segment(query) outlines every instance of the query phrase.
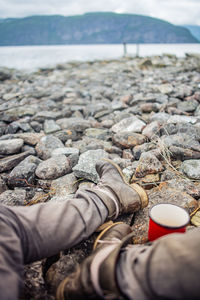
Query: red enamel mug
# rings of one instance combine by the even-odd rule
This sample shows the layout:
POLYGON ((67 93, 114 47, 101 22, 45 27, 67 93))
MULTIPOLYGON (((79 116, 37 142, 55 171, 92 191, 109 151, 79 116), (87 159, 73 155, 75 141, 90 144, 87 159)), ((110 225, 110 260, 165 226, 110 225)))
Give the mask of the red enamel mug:
POLYGON ((150 219, 149 220, 149 224, 148 237, 149 241, 153 241, 162 236, 165 235, 176 232, 183 233, 186 231, 186 227, 190 221, 190 217, 187 211, 183 208, 179 206, 173 204, 167 203, 160 203, 162 204, 157 204, 153 206, 150 210, 149 215, 150 219))

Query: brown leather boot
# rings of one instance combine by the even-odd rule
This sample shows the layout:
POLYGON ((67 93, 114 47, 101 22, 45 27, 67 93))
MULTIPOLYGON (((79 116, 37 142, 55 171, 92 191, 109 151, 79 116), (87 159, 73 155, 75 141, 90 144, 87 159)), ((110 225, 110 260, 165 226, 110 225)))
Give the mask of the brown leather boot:
POLYGON ((118 222, 108 226, 105 230, 100 233, 95 243, 95 251, 80 265, 76 271, 62 281, 57 290, 56 300, 73 300, 100 299, 104 298, 115 299, 121 299, 122 296, 116 281, 116 265, 121 248, 123 247, 132 240, 132 231, 130 226, 122 222, 118 222))
POLYGON ((87 190, 96 194, 100 198, 107 208, 109 213, 108 219, 113 219, 117 218, 119 214, 126 213, 133 213, 144 207, 148 206, 148 196, 143 188, 136 184, 128 184, 125 179, 123 174, 119 166, 112 161, 107 159, 105 159, 97 163, 96 166, 97 173, 99 174, 100 180, 98 184, 93 186, 92 189, 87 189, 87 190))

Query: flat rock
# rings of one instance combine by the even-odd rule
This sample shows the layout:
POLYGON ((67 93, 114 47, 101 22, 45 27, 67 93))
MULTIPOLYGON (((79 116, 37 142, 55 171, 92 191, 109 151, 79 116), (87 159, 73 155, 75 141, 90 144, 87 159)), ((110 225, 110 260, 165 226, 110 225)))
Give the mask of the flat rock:
POLYGON ((174 116, 170 116, 170 117, 167 121, 167 123, 189 123, 194 124, 196 123, 198 119, 196 117, 190 116, 176 115, 172 115, 174 116))
POLYGON ((26 204, 25 199, 26 201, 26 191, 22 189, 17 189, 13 190, 7 190, 3 192, 0 196, 0 203, 3 204, 12 206, 19 205, 24 205, 26 204))
POLYGON ((44 135, 44 133, 35 133, 29 132, 31 133, 20 133, 19 135, 19 132, 16 136, 19 138, 23 139, 25 144, 32 145, 30 146, 35 146, 40 140, 44 135))
POLYGON ((51 156, 64 155, 68 158, 70 162, 72 167, 76 165, 78 163, 79 155, 79 149, 72 147, 67 147, 63 148, 57 148, 54 150, 52 152, 51 156))
POLYGON ((38 158, 34 156, 31 155, 27 157, 16 166, 10 173, 8 179, 8 184, 12 186, 26 186, 26 187, 30 184, 34 184, 35 176, 35 171, 37 167, 41 162, 42 161, 38 158))
POLYGON ((64 148, 64 146, 62 142, 56 137, 52 135, 48 135, 41 138, 37 145, 35 149, 36 149, 37 155, 41 158, 45 160, 46 159, 50 158, 51 156, 52 151, 57 148, 64 148))
POLYGON ((73 143, 73 147, 79 149, 80 153, 83 153, 89 150, 93 150, 104 149, 105 151, 110 153, 111 150, 112 152, 112 143, 98 139, 94 138, 87 137, 83 136, 82 139, 73 143))
POLYGON ((178 109, 185 112, 192 112, 196 110, 194 109, 196 109, 198 105, 198 101, 194 99, 190 99, 192 100, 184 101, 179 102, 179 104, 177 106, 178 109))
POLYGON ((99 128, 89 128, 85 130, 84 134, 89 137, 99 139, 106 140, 104 139, 108 138, 108 134, 109 134, 108 130, 99 128))
POLYGON ((163 84, 158 86, 157 87, 157 88, 159 91, 160 92, 163 94, 170 94, 173 90, 174 89, 172 85, 170 84, 163 84))
POLYGON ((72 173, 65 175, 54 180, 52 180, 51 184, 51 188, 54 192, 55 191, 56 196, 60 197, 64 197, 67 195, 74 194, 76 191, 78 187, 78 184, 77 179, 73 173, 72 173))
POLYGON ((47 134, 53 133, 57 131, 61 130, 61 127, 57 124, 56 123, 54 120, 45 120, 44 125, 44 132, 47 134))
POLYGON ((162 184, 158 187, 151 189, 148 194, 150 202, 153 205, 159 203, 172 203, 180 206, 184 208, 190 213, 194 211, 198 206, 198 202, 191 196, 185 192, 184 192, 180 189, 173 187, 175 188, 170 187, 168 183, 163 183, 165 184, 162 184))
POLYGON ((25 142, 21 139, 14 139, 10 140, 1 140, 0 143, 0 154, 6 155, 11 154, 19 153, 24 143, 25 142))
POLYGON ((46 111, 40 111, 42 112, 37 112, 34 117, 33 120, 42 122, 46 119, 57 119, 62 116, 62 112, 46 111))
POLYGON ((160 125, 158 121, 154 121, 152 122, 145 127, 142 132, 142 134, 146 136, 150 139, 154 138, 155 137, 159 136, 159 133, 160 125))
POLYGON ((187 134, 181 133, 183 134, 176 134, 168 136, 162 136, 161 139, 163 143, 166 147, 175 146, 190 149, 195 151, 199 151, 200 153, 200 146, 199 142, 192 137, 187 134))
POLYGON ((28 156, 32 154, 32 151, 28 151, 30 150, 23 152, 24 153, 16 154, 11 156, 5 157, 7 158, 0 159, 0 172, 8 171, 12 169, 24 159, 28 156))
POLYGON ((97 150, 91 150, 87 151, 80 155, 78 163, 73 169, 75 176, 79 178, 84 178, 90 180, 94 182, 97 182, 99 178, 95 168, 95 164, 100 160, 103 158, 108 158, 108 153, 101 149, 97 150))
POLYGON ((5 181, 0 175, 0 194, 4 192, 4 191, 8 189, 6 185, 5 181))
POLYGON ((133 175, 134 174, 138 164, 138 161, 133 161, 131 165, 124 168, 123 169, 122 171, 125 178, 127 182, 130 182, 133 175))
POLYGON ((136 183, 143 187, 145 189, 150 189, 156 186, 157 186, 157 182, 161 181, 160 180, 160 178, 159 174, 149 174, 141 178, 137 178, 134 174, 132 177, 130 181, 132 183, 136 183))
POLYGON ((131 148, 135 146, 143 144, 146 140, 146 138, 145 136, 141 134, 128 132, 123 132, 125 133, 118 133, 113 135, 112 139, 114 143, 115 144, 121 148, 123 149, 126 148, 131 148))
POLYGON ((156 148, 156 144, 149 142, 151 143, 145 143, 141 145, 138 145, 134 147, 132 152, 133 152, 134 157, 136 160, 140 160, 139 159, 142 153, 152 150, 156 148))
POLYGON ((0 81, 2 81, 6 80, 11 79, 12 75, 9 70, 8 70, 5 68, 1 68, 0 71, 0 81))
POLYGON ((169 187, 178 189, 182 191, 183 192, 185 192, 191 196, 196 199, 199 199, 200 197, 200 182, 194 182, 188 179, 184 179, 176 175, 176 177, 172 179, 167 181, 169 187))
POLYGON ((90 122, 87 120, 80 118, 73 117, 71 118, 67 118, 59 119, 55 122, 63 129, 71 129, 77 132, 82 132, 86 129, 90 127, 90 122))
POLYGON ((200 227, 200 211, 197 211, 195 215, 193 217, 192 215, 191 222, 191 223, 197 227, 200 227))
POLYGON ((77 133, 73 130, 60 130, 62 131, 58 131, 54 133, 54 136, 58 138, 64 143, 69 140, 75 141, 79 138, 78 137, 77 133))
POLYGON ((141 133, 143 128, 144 128, 146 124, 142 121, 136 117, 134 116, 132 117, 131 117, 123 119, 118 123, 112 126, 111 130, 115 133, 123 133, 132 132, 141 133))
POLYGON ((0 138, 0 140, 4 140, 15 139, 15 138, 24 140, 24 143, 33 146, 35 146, 40 140, 44 135, 44 133, 36 133, 30 132, 26 133, 27 132, 23 133, 9 134, 7 134, 5 135, 0 138))
POLYGON ((69 160, 63 155, 58 155, 60 156, 55 156, 48 159, 40 163, 37 168, 35 174, 36 172, 37 177, 41 179, 54 179, 64 175, 70 172, 71 170, 71 168, 69 160))
POLYGON ((160 134, 163 135, 172 135, 176 134, 180 135, 184 134, 188 136, 192 137, 192 139, 200 141, 200 127, 196 126, 197 125, 193 125, 190 123, 178 123, 174 124, 172 123, 168 123, 160 129, 160 134))
POLYGON ((186 160, 182 163, 181 167, 181 171, 188 177, 192 179, 198 179, 196 180, 200 179, 200 159, 192 159, 190 160, 186 160))
POLYGON ((199 151, 195 151, 188 149, 183 148, 181 147, 171 146, 170 145, 169 150, 171 157, 175 158, 176 159, 184 160, 195 159, 200 159, 200 153, 199 151))
POLYGON ((151 122, 156 121, 160 124, 163 125, 161 124, 165 124, 170 117, 170 115, 166 113, 162 112, 158 112, 160 113, 156 113, 151 116, 150 119, 151 122))
POLYGON ((158 173, 164 170, 164 168, 161 163, 154 154, 153 154, 149 152, 145 152, 147 153, 142 153, 142 155, 140 157, 138 165, 135 172, 135 176, 138 177, 143 177, 148 174, 153 174, 158 173))

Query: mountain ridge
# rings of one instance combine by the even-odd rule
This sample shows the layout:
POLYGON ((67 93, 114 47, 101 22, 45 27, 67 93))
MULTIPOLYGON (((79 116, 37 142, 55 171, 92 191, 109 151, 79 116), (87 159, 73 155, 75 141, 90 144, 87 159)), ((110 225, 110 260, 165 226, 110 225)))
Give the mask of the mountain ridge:
POLYGON ((199 41, 200 41, 200 26, 196 25, 184 25, 183 27, 187 28, 195 38, 199 41))
POLYGON ((65 17, 60 15, 38 15, 21 18, 8 18, 0 21, 0 46, 31 45, 82 44, 108 44, 131 43, 198 43, 199 41, 192 35, 188 29, 180 26, 176 26, 166 21, 152 17, 134 14, 120 14, 109 12, 97 12, 93 13, 88 13, 81 15, 77 15, 65 17))

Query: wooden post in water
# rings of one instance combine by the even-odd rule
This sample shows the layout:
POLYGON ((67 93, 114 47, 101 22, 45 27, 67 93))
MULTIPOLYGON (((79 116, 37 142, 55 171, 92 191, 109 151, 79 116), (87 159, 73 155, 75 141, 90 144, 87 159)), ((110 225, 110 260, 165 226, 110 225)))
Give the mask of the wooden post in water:
POLYGON ((139 46, 141 45, 137 44, 136 45, 136 57, 139 57, 139 46))
POLYGON ((124 57, 126 57, 127 51, 126 43, 124 41, 123 43, 124 53, 124 57))

